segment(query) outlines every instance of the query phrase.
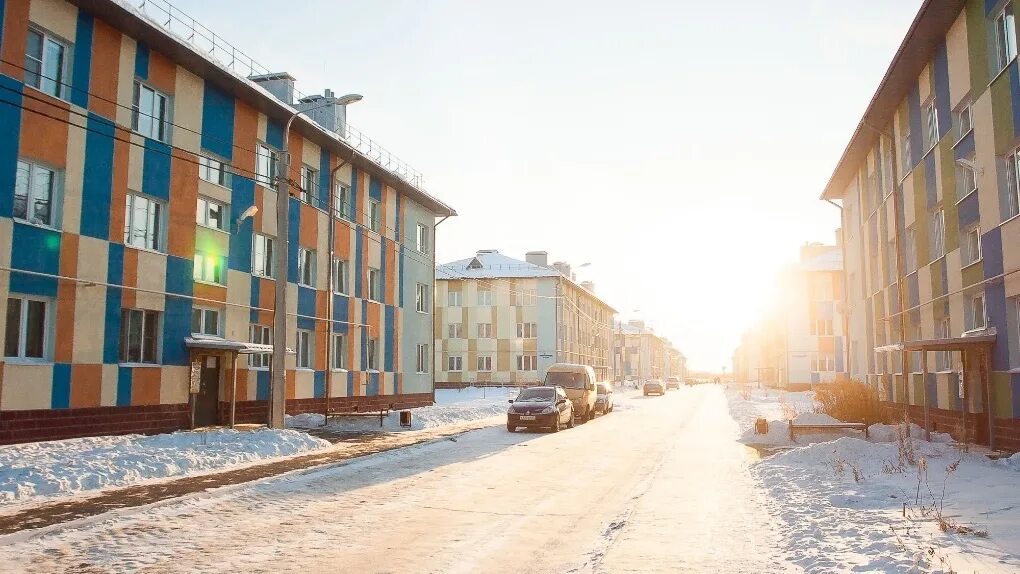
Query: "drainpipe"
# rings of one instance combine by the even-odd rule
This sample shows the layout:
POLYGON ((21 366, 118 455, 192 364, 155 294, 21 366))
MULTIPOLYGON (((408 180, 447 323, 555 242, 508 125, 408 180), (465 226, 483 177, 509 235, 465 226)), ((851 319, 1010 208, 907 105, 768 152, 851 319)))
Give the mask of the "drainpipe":
MULTIPOLYGON (((329 216, 328 235, 328 252, 329 256, 327 276, 327 288, 328 292, 326 310, 327 327, 326 362, 325 370, 326 378, 326 389, 324 405, 324 427, 327 423, 329 412, 329 406, 332 387, 332 361, 334 326, 333 318, 334 299, 335 295, 333 262, 335 254, 335 229, 337 216, 335 203, 337 198, 335 194, 336 184, 336 178, 339 170, 348 165, 353 157, 353 150, 351 157, 345 159, 331 170, 329 179, 330 188, 327 192, 329 203, 327 210, 329 216)), ((340 210, 343 212, 343 205, 340 210)))
POLYGON ((841 223, 840 232, 840 240, 841 246, 843 290, 842 294, 843 306, 842 316, 844 340, 844 347, 845 367, 848 381, 852 376, 849 329, 849 303, 847 270, 848 260, 847 256, 846 233, 845 229, 848 222, 845 222, 843 218, 844 211, 842 206, 829 199, 824 199, 826 201, 840 210, 840 219, 841 223))
MULTIPOLYGON (((435 228, 448 219, 451 215, 446 215, 433 225, 433 237, 431 254, 432 262, 431 266, 432 270, 433 304, 430 308, 430 312, 432 315, 432 333, 435 333, 437 328, 437 316, 435 312, 436 304, 436 298, 435 294, 436 290, 436 263, 435 259, 436 247, 436 235, 435 228)), ((436 367, 434 359, 436 351, 437 350, 433 348, 431 362, 433 367, 429 370, 431 374, 431 382, 433 398, 433 402, 435 402, 435 373, 436 367)), ((435 344, 435 335, 429 334, 433 341, 433 347, 435 344)))

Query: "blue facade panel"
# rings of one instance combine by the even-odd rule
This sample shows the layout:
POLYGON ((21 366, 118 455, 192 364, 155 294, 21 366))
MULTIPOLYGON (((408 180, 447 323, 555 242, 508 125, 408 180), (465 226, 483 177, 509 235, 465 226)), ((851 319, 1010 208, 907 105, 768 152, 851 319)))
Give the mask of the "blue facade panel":
POLYGON ((139 41, 136 46, 135 67, 135 75, 142 80, 147 80, 149 71, 149 47, 143 42, 139 41))
POLYGON ((973 154, 975 149, 974 138, 974 134, 973 130, 968 133, 956 143, 953 149, 954 153, 954 159, 967 158, 971 157, 973 154))
POLYGON ((266 143, 270 146, 275 148, 278 150, 282 150, 283 146, 283 127, 281 123, 272 119, 267 119, 266 134, 266 143))
POLYGON ((301 286, 297 286, 297 311, 298 315, 304 315, 305 317, 297 316, 297 329, 314 330, 315 326, 316 306, 316 290, 312 288, 301 286))
POLYGON ((297 198, 291 197, 288 202, 288 220, 289 224, 288 235, 288 282, 295 283, 298 276, 298 249, 299 249, 301 202, 297 198))
POLYGON ((80 234, 91 237, 105 240, 109 239, 109 221, 111 206, 113 180, 114 144, 115 125, 111 121, 89 111, 86 124, 84 170, 82 185, 82 193, 80 227, 80 234))
POLYGON ((118 370, 116 401, 117 406, 130 406, 132 399, 132 389, 133 369, 129 367, 119 367, 118 370))
POLYGON ((51 408, 56 409, 65 409, 70 407, 71 373, 71 365, 66 363, 55 363, 53 366, 53 379, 51 399, 51 408))
MULTIPOLYGON (((14 223, 11 250, 11 268, 54 275, 59 274, 59 265, 61 234, 56 231, 28 224, 14 223)), ((56 297, 58 283, 56 278, 36 276, 13 272, 10 276, 10 291, 17 293, 56 297)))
POLYGON ((384 305, 384 319, 383 323, 386 354, 384 361, 383 370, 390 372, 394 372, 394 359, 397 351, 395 343, 395 308, 390 305, 384 305))
POLYGON ((324 371, 315 371, 313 381, 313 396, 316 398, 324 398, 326 395, 326 380, 324 371))
POLYGON ((324 149, 320 149, 319 174, 319 189, 318 208, 326 210, 329 214, 333 214, 330 199, 333 192, 331 181, 331 172, 330 153, 324 149))
POLYGON ((71 79, 72 79, 72 88, 70 99, 72 103, 86 109, 88 105, 90 82, 90 69, 94 24, 92 15, 79 9, 76 26, 76 35, 73 56, 71 79))
MULTIPOLYGON (((254 226, 254 218, 249 218, 237 225, 237 232, 231 236, 229 244, 228 269, 251 273, 252 241, 254 226)), ((235 219, 246 210, 255 204, 254 194, 255 190, 254 183, 248 179, 234 176, 231 180, 231 210, 235 219)), ((262 215, 271 217, 275 214, 275 209, 273 213, 262 215)))
MULTIPOLYGON (((108 364, 117 363, 119 359, 119 342, 121 318, 122 296, 122 289, 112 288, 106 288, 106 302, 104 328, 104 357, 103 362, 108 364)), ((124 246, 116 243, 108 243, 108 264, 107 281, 115 285, 123 283, 124 246)))
POLYGON ((996 337, 992 352, 992 369, 998 371, 1009 371, 1009 341, 1007 321, 1007 300, 1005 294, 1005 285, 1000 281, 984 284, 986 314, 988 318, 988 326, 996 329, 997 333, 1004 334, 996 337))
POLYGON ((919 87, 915 82, 907 98, 908 110, 908 121, 910 128, 911 166, 911 170, 918 165, 922 158, 922 141, 922 131, 919 87))
MULTIPOLYGON (((19 134, 21 129, 22 84, 4 75, 0 75, 0 133, 7 134, 19 134)), ((18 154, 19 154, 19 139, 15 137, 2 137, 0 141, 0 189, 7 190, 13 190, 15 186, 18 154)), ((13 210, 13 193, 9 192, 0 193, 0 217, 11 217, 13 210)), ((2 22, 2 13, 0 13, 0 22, 2 22)))
POLYGON ((959 225, 961 229, 966 229, 979 222, 979 193, 972 193, 961 200, 957 207, 959 219, 959 225))
POLYGON ((167 201, 169 197, 171 173, 171 148, 166 144, 146 137, 143 155, 142 193, 167 201))
POLYGON ((268 400, 269 396, 270 382, 270 374, 268 370, 256 370, 256 400, 268 400))
POLYGON ((193 260, 171 256, 167 256, 166 283, 166 292, 183 295, 186 297, 166 297, 165 302, 163 333, 163 353, 162 360, 163 364, 184 365, 189 363, 188 353, 183 340, 191 334, 191 315, 193 304, 189 297, 193 294, 193 260))
POLYGON ((382 190, 383 188, 382 181, 373 175, 369 175, 369 197, 377 201, 382 201, 382 190))
POLYGON ((938 192, 936 182, 936 157, 937 153, 933 151, 926 156, 924 160, 924 170, 927 207, 932 208, 938 204, 938 192))
MULTIPOLYGON (((228 94, 217 88, 209 82, 204 82, 203 105, 201 144, 202 148, 229 160, 233 158, 232 152, 233 148, 235 103, 233 98, 228 94)), ((238 215, 242 211, 236 211, 238 215)))

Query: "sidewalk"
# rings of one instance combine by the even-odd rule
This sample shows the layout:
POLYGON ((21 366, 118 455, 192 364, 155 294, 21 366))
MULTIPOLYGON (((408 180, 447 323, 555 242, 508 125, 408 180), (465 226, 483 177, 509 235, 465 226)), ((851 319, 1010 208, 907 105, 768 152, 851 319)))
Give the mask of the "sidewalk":
POLYGON ((258 463, 245 467, 122 488, 110 489, 68 500, 41 503, 29 506, 20 506, 7 510, 0 510, 0 536, 25 530, 42 528, 92 516, 119 509, 141 506, 215 488, 245 483, 296 471, 329 465, 343 465, 352 459, 399 448, 442 440, 454 440, 457 435, 503 422, 489 418, 425 430, 396 433, 370 433, 342 438, 330 449, 270 462, 258 463))

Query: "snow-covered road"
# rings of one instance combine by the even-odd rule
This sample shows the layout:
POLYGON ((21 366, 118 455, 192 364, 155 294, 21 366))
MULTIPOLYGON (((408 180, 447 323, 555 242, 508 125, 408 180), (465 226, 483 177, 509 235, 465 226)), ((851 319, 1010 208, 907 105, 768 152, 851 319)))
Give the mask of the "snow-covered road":
POLYGON ((365 457, 342 465, 310 470, 37 531, 0 538, 0 571, 51 572, 73 567, 75 572, 303 572, 312 569, 334 572, 674 572, 678 571, 771 572, 787 570, 778 560, 782 545, 765 508, 765 495, 746 471, 751 452, 734 440, 739 433, 720 388, 707 386, 671 391, 666 397, 627 397, 616 412, 562 433, 507 433, 503 426, 486 428, 460 437, 365 457))

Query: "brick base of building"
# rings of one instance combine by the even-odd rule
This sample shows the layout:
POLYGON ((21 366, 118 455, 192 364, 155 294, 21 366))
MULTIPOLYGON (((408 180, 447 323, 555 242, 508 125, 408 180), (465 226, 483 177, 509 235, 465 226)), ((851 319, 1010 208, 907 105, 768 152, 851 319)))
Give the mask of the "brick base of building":
MULTIPOLYGON (((985 445, 989 445, 987 418, 981 413, 967 413, 965 437, 961 411, 929 407, 929 418, 932 432, 949 433, 954 440, 972 442, 985 445)), ((1020 419, 1012 418, 1006 419, 996 417, 993 421, 993 430, 996 448, 1011 452, 1020 452, 1020 419)), ((906 416, 911 422, 923 426, 924 416, 924 407, 919 405, 910 405, 898 403, 884 402, 883 405, 891 420, 900 421, 906 416)))
MULTIPOLYGON (((9 411, 0 411, 0 444, 7 444, 105 435, 140 434, 158 434, 191 428, 191 417, 189 403, 164 405, 9 411)), ((433 405, 434 393, 416 393, 396 395, 345 397, 334 397, 329 400, 329 409, 333 413, 378 411, 382 409, 398 410, 433 405)), ((268 419, 268 400, 237 402, 235 409, 235 423, 265 424, 268 419)), ((310 412, 323 412, 327 405, 324 398, 292 399, 286 402, 286 413, 291 414, 310 412)), ((221 402, 219 406, 220 424, 228 424, 230 415, 230 402, 221 402)))

